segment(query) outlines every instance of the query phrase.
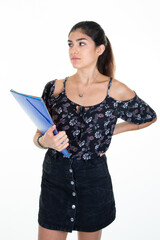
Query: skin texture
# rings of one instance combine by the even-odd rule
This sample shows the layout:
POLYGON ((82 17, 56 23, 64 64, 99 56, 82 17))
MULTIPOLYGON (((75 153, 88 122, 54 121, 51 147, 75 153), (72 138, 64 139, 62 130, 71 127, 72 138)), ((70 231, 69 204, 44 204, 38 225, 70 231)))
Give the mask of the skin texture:
MULTIPOLYGON (((72 66, 77 69, 76 73, 68 78, 66 84, 66 93, 68 98, 73 101, 83 106, 91 106, 99 103, 103 101, 107 93, 108 85, 110 77, 101 74, 98 70, 96 66, 97 61, 98 57, 102 54, 105 48, 103 44, 97 47, 95 45, 92 39, 81 31, 77 30, 70 34, 68 39, 69 51, 69 55, 72 66), (84 96, 81 98, 77 95, 84 92, 84 96)), ((61 131, 56 135, 54 137, 53 132, 55 126, 52 126, 39 140, 40 144, 45 147, 49 147, 58 150, 56 151, 61 151, 68 147, 69 141, 65 131, 61 131), (60 143, 64 140, 67 142, 63 144, 60 143)), ((110 96, 116 99, 121 101, 128 100, 134 97, 135 93, 131 89, 121 82, 115 79, 113 79, 111 87, 109 93, 110 96)), ((67 236, 66 232, 50 230, 43 228, 39 225, 39 235, 38 240, 65 240, 67 236)), ((157 120, 157 118, 151 122, 145 123, 140 125, 132 124, 134 123, 123 122, 116 125, 113 135, 114 135, 128 131, 136 130, 144 128, 150 125, 157 120)), ((101 240, 102 229, 98 231, 90 233, 86 232, 78 232, 78 240, 101 240)), ((55 87, 54 96, 56 96, 62 91, 64 86, 63 83, 64 79, 56 81, 55 87)), ((42 133, 37 129, 33 139, 36 146, 39 147, 36 142, 37 137, 42 133)), ((102 153, 101 156, 106 153, 102 153)))

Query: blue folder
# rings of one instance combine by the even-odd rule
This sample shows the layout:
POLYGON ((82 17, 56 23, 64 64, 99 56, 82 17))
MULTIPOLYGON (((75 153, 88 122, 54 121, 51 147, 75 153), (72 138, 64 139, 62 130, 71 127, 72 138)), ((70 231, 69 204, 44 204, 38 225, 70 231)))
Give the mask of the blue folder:
MULTIPOLYGON (((14 97, 18 102, 23 109, 34 123, 43 135, 52 125, 53 127, 54 123, 51 117, 43 100, 41 97, 35 97, 33 96, 20 93, 13 90, 10 90, 10 91, 14 97)), ((65 156, 69 158, 70 156, 70 155, 66 149, 65 149, 61 151, 65 156)), ((54 135, 57 135, 58 133, 57 129, 56 129, 53 131, 54 135)))

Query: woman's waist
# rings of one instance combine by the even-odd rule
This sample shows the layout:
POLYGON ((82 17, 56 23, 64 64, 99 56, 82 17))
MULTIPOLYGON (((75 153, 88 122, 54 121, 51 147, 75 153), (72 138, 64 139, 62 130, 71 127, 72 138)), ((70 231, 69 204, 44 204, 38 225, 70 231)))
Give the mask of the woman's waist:
POLYGON ((70 156, 69 158, 65 156, 62 152, 57 151, 53 149, 48 149, 48 151, 47 151, 50 157, 51 156, 53 158, 58 159, 56 158, 61 159, 65 161, 76 161, 78 162, 83 161, 88 162, 86 161, 98 162, 102 160, 100 159, 107 159, 106 155, 105 154, 100 157, 100 153, 95 151, 93 152, 89 151, 81 152, 83 151, 76 152, 78 153, 69 152, 70 156))

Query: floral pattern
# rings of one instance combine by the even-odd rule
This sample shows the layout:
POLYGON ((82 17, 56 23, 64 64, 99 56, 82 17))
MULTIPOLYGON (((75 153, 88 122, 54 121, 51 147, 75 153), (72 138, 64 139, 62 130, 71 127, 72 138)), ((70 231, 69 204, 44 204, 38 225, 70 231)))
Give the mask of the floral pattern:
POLYGON ((53 120, 56 125, 58 131, 65 131, 69 139, 69 145, 67 149, 70 154, 75 156, 78 161, 82 159, 87 160, 91 159, 92 154, 97 154, 97 156, 102 153, 107 151, 111 142, 112 137, 115 126, 118 118, 120 118, 127 122, 131 122, 137 124, 141 124, 152 121, 156 116, 155 111, 144 101, 136 95, 131 99, 126 101, 119 101, 109 96, 109 89, 111 84, 112 78, 111 77, 107 95, 105 99, 101 103, 91 106, 87 106, 88 110, 86 111, 86 107, 78 105, 77 103, 71 101, 67 96, 65 90, 65 82, 68 78, 65 78, 63 91, 54 98, 53 95, 55 84, 56 79, 49 82, 45 85, 43 92, 42 97, 53 120), (77 110, 76 106, 80 106, 80 111, 77 110))

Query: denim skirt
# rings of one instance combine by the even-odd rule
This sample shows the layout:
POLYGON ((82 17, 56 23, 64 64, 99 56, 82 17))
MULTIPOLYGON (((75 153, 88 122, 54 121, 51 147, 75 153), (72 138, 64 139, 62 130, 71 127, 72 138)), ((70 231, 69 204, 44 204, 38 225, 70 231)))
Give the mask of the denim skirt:
POLYGON ((93 154, 90 160, 76 160, 72 155, 69 159, 61 153, 52 149, 47 150, 42 166, 42 170, 41 189, 39 199, 39 203, 38 222, 40 226, 49 229, 70 232, 73 230, 87 232, 92 232, 97 231, 107 226, 114 221, 116 214, 115 202, 110 174, 108 168, 106 155, 102 155, 102 157, 93 154))

